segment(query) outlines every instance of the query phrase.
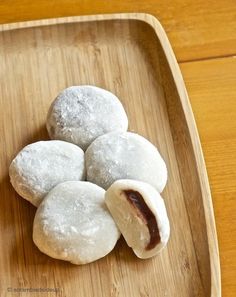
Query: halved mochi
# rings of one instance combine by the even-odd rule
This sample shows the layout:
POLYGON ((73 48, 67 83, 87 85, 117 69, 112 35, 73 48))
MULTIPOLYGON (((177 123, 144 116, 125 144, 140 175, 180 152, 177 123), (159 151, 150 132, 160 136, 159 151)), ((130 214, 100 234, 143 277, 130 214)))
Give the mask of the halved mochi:
POLYGON ((118 180, 112 184, 105 194, 105 202, 127 243, 133 250, 136 255, 140 258, 149 258, 156 255, 167 244, 170 233, 170 227, 164 201, 155 188, 148 184, 143 182, 132 180, 118 180))

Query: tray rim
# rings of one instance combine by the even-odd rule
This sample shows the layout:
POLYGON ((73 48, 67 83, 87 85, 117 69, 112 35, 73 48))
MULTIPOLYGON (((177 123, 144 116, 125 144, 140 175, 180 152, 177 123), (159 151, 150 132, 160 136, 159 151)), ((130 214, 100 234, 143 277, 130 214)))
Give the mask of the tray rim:
POLYGON ((187 125, 196 161, 196 168, 199 178, 202 197, 207 236, 208 241, 211 276, 211 297, 221 297, 221 276, 219 252, 217 235, 215 221, 213 206, 211 192, 205 162, 196 123, 187 92, 181 71, 170 43, 165 31, 158 19, 153 15, 145 13, 115 13, 113 14, 102 14, 88 15, 63 17, 25 21, 10 23, 0 24, 0 32, 2 32, 16 29, 18 30, 33 27, 72 23, 94 22, 101 21, 124 20, 131 20, 143 22, 149 25, 154 31, 162 47, 167 59, 168 64, 171 70, 173 77, 180 99, 187 125))

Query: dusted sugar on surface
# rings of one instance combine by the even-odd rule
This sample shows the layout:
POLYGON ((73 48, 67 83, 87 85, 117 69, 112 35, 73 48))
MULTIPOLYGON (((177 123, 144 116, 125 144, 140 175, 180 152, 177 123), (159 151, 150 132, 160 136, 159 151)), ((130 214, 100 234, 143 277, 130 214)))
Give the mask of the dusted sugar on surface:
POLYGON ((59 139, 77 144, 79 146, 85 151, 90 144, 90 143, 96 139, 97 137, 112 131, 126 131, 128 127, 128 120, 124 109, 121 103, 117 97, 109 91, 93 86, 83 85, 85 86, 72 86, 62 91, 52 103, 47 116, 47 129, 49 134, 52 139, 59 139))
POLYGON ((85 176, 84 152, 76 145, 62 141, 54 140, 56 141, 41 141, 30 144, 25 147, 19 152, 10 165, 9 172, 11 182, 18 194, 36 206, 38 206, 46 194, 56 185, 64 181, 77 180, 83 180, 85 176))
POLYGON ((143 181, 151 184, 161 193, 167 183, 167 169, 165 163, 156 147, 145 138, 137 134, 129 132, 114 132, 99 137, 90 145, 85 154, 87 177, 88 180, 106 189, 115 181, 119 179, 131 179, 143 181))
POLYGON ((33 239, 35 243, 42 252, 54 258, 68 261, 75 264, 83 264, 91 262, 103 257, 112 251, 120 235, 119 231, 105 204, 104 200, 105 190, 89 182, 79 182, 73 181, 59 184, 52 190, 48 194, 37 210, 34 221, 33 232, 33 239))

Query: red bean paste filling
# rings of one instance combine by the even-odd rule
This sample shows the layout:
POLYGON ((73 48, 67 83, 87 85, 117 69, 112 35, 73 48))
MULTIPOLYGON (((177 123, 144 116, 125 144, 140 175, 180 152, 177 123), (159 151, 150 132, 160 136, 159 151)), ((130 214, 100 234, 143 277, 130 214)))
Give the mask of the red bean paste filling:
POLYGON ((142 218, 144 222, 147 226, 150 234, 150 240, 145 249, 150 250, 154 248, 160 241, 160 236, 158 227, 156 219, 153 213, 147 205, 144 200, 142 196, 139 192, 131 190, 124 190, 124 192, 129 203, 138 211, 138 215, 142 218))

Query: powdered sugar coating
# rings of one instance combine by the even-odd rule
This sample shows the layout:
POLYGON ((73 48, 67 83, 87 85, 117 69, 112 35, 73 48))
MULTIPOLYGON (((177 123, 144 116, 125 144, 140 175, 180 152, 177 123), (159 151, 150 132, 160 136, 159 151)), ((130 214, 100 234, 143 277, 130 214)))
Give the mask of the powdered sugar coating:
POLYGON ((52 190, 48 194, 38 208, 35 216, 33 230, 33 239, 35 243, 42 252, 54 258, 69 261, 75 264, 85 264, 96 260, 108 254, 114 247, 120 235, 120 234, 105 204, 104 199, 105 191, 96 185, 86 182, 77 182, 75 181, 62 183, 58 185, 52 190))
POLYGON ((84 152, 76 145, 62 141, 55 140, 53 141, 41 141, 28 145, 20 151, 10 165, 9 172, 11 182, 17 193, 27 200, 31 202, 33 205, 38 206, 46 194, 56 185, 62 182, 72 180, 83 180, 85 177, 84 152))
POLYGON ((158 151, 156 147, 143 137, 137 134, 128 132, 119 133, 115 132, 113 133, 109 133, 99 137, 90 145, 85 154, 85 159, 87 174, 87 180, 88 180, 106 189, 115 181, 119 179, 132 179, 146 182, 152 185, 161 193, 167 183, 167 169, 164 161, 158 151))
POLYGON ((112 131, 126 131, 128 127, 128 120, 126 114, 122 105, 118 98, 115 95, 108 91, 97 87, 84 85, 85 86, 74 86, 67 88, 61 92, 52 104, 49 110, 47 118, 47 129, 49 134, 52 139, 58 139, 70 142, 79 145, 84 150, 89 146, 91 142, 99 136, 112 131))

